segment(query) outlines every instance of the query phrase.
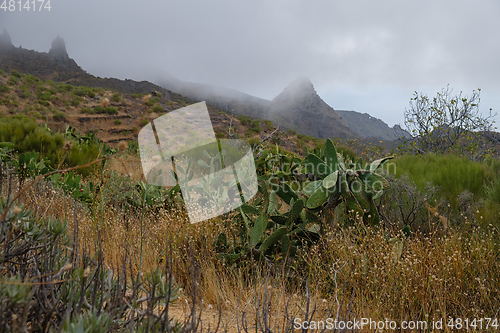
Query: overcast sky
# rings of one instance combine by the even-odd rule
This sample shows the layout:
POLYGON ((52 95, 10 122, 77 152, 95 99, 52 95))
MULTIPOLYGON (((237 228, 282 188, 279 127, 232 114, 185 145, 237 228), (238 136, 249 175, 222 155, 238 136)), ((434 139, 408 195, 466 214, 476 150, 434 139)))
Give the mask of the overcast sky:
POLYGON ((480 110, 484 113, 493 107, 493 112, 500 112, 500 0, 464 1, 411 1, 257 0, 154 0, 142 1, 120 0, 50 0, 51 11, 34 12, 20 11, 11 12, 0 9, 0 30, 7 29, 15 46, 47 52, 53 39, 59 34, 65 41, 68 53, 84 70, 97 76, 153 81, 168 73, 182 80, 221 85, 263 98, 272 99, 299 75, 308 77, 321 97, 334 109, 366 112, 392 125, 403 122, 404 111, 415 90, 433 96, 448 84, 457 92, 471 93, 473 89, 481 88, 480 110))

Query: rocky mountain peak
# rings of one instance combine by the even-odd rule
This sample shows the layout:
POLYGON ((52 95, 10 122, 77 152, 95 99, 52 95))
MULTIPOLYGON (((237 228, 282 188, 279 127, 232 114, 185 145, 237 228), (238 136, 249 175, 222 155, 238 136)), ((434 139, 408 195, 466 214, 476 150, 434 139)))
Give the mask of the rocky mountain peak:
POLYGON ((300 89, 303 91, 314 91, 314 87, 310 80, 306 77, 302 76, 296 79, 290 83, 288 87, 284 90, 289 89, 300 89))
POLYGON ((0 49, 13 49, 14 47, 11 41, 11 40, 10 36, 6 30, 5 28, 2 35, 0 35, 0 49))
POLYGON ((293 81, 284 89, 282 93, 275 98, 275 101, 277 98, 279 103, 286 101, 289 103, 293 103, 298 100, 304 99, 313 98, 317 97, 317 94, 315 90, 313 85, 309 79, 305 77, 299 77, 293 81))
POLYGON ((358 137, 331 107, 322 100, 315 90, 313 85, 310 80, 304 77, 300 77, 293 81, 275 98, 267 105, 268 113, 268 118, 282 127, 295 130, 299 133, 321 138, 329 138, 333 137, 348 138, 358 137))
POLYGON ((59 36, 57 36, 53 41, 51 45, 51 50, 50 48, 49 54, 53 55, 54 57, 66 59, 70 57, 68 55, 67 53, 65 43, 63 39, 59 36))

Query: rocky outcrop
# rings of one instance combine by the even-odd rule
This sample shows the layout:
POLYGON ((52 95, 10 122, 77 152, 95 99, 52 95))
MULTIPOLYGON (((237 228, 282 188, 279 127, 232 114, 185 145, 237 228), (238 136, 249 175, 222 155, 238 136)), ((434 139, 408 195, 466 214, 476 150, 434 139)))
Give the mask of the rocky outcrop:
POLYGON ((55 38, 48 53, 12 47, 10 37, 5 30, 2 36, 0 34, 0 51, 4 49, 4 52, 0 52, 0 69, 8 72, 16 70, 22 73, 29 73, 45 80, 50 79, 56 81, 63 81, 71 83, 75 85, 84 85, 94 87, 110 88, 129 93, 139 93, 157 91, 167 98, 171 96, 169 91, 149 82, 145 81, 138 82, 131 80, 108 79, 98 78, 87 73, 77 65, 75 61, 69 57, 64 40, 59 35, 55 38))
POLYGON ((10 36, 6 30, 5 28, 2 35, 0 35, 0 51, 5 50, 10 50, 14 49, 14 47, 11 41, 11 40, 10 36))
POLYGON ((53 41, 50 50, 48 54, 53 57, 54 61, 59 65, 66 68, 70 71, 78 71, 80 68, 74 60, 70 58, 67 52, 64 40, 58 35, 53 41))
POLYGON ((363 138, 375 138, 379 140, 392 140, 397 139, 393 129, 380 119, 373 117, 367 113, 363 113, 352 111, 337 110, 337 112, 347 124, 351 129, 353 131, 363 138))
POLYGON ((320 138, 330 138, 334 137, 345 138, 354 138, 358 137, 332 108, 321 99, 315 90, 312 84, 307 78, 301 77, 289 84, 284 91, 271 101, 267 107, 268 118, 275 124, 288 129, 292 129, 302 134, 320 138))

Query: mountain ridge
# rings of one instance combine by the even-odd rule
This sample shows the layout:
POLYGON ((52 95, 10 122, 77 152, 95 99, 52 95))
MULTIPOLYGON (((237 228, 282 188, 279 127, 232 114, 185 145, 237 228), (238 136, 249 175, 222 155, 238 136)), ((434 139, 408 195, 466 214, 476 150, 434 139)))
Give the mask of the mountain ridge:
MULTIPOLYGON (((205 84, 186 82, 173 77, 154 83, 147 81, 137 81, 129 79, 103 78, 97 77, 86 72, 67 53, 64 41, 59 35, 54 39, 48 53, 29 50, 14 46, 8 33, 5 29, 0 36, 0 67, 6 71, 16 70, 31 74, 43 79, 63 82, 74 85, 98 87, 118 90, 130 93, 149 93, 156 90, 168 99, 172 95, 180 95, 195 101, 206 101, 207 103, 233 114, 247 116, 259 119, 269 119, 282 128, 295 130, 299 133, 320 138, 333 137, 346 138, 367 137, 366 133, 371 132, 366 130, 377 125, 369 122, 371 115, 359 121, 368 123, 359 130, 359 123, 355 126, 341 116, 318 95, 310 81, 306 77, 301 77, 291 82, 283 91, 271 101, 260 98, 229 88, 205 84), (298 86, 292 89, 294 85, 298 86)), ((377 119, 379 127, 390 128, 382 121, 377 119)), ((387 136, 382 139, 387 140, 387 136)))

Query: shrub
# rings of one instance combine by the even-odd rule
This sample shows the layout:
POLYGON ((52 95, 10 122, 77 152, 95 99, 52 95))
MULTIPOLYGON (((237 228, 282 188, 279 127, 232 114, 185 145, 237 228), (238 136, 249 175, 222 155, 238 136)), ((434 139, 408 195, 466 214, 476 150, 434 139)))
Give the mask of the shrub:
POLYGON ((32 151, 41 151, 42 157, 47 158, 51 161, 53 166, 55 165, 58 160, 58 155, 64 139, 62 135, 58 133, 52 133, 39 126, 32 120, 25 117, 13 117, 9 118, 0 118, 0 142, 10 142, 14 144, 14 150, 20 153, 32 151))
POLYGON ((95 106, 94 108, 94 112, 99 114, 106 113, 106 109, 104 107, 100 106, 95 106))
POLYGON ((74 95, 82 97, 87 96, 94 99, 95 95, 94 91, 87 87, 80 87, 76 89, 73 92, 74 95))
POLYGON ((48 107, 51 105, 48 101, 44 100, 38 100, 38 103, 43 106, 48 107))
POLYGON ((133 99, 137 99, 141 97, 141 95, 136 93, 132 93, 134 94, 131 94, 131 96, 133 99))
POLYGON ((2 104, 6 106, 10 106, 12 103, 10 99, 8 98, 3 98, 0 100, 0 104, 2 104))
POLYGON ((114 93, 111 98, 111 102, 112 101, 117 103, 121 101, 121 95, 118 93, 114 93))
POLYGON ((467 156, 474 160, 482 159, 491 154, 495 149, 487 139, 477 133, 486 132, 493 130, 493 115, 491 109, 485 117, 479 112, 480 90, 472 92, 470 97, 461 93, 452 97, 452 90, 449 86, 437 93, 436 97, 430 98, 426 95, 415 92, 414 96, 410 100, 410 108, 405 111, 405 119, 406 133, 400 137, 404 140, 403 149, 416 152, 453 153, 467 156), (411 139, 407 139, 408 134, 411 139))
POLYGON ((257 128, 252 127, 250 128, 246 131, 246 135, 249 136, 253 135, 254 134, 259 134, 260 132, 260 127, 259 129, 257 128))
POLYGON ((159 105, 155 105, 152 109, 152 111, 157 113, 164 112, 164 109, 159 105))
POLYGON ((59 121, 64 120, 66 116, 65 114, 60 112, 57 112, 53 115, 53 119, 57 121, 59 121))
POLYGON ((94 94, 93 96, 88 96, 94 98, 95 97, 95 94, 101 95, 103 94, 104 90, 104 89, 97 87, 93 87, 95 88, 91 88, 91 90, 94 94))
POLYGON ((73 94, 77 96, 86 96, 87 94, 87 90, 80 87, 73 91, 73 94))
POLYGON ((38 97, 40 100, 49 101, 53 99, 53 98, 52 94, 48 91, 44 91, 39 93, 38 92, 38 97))
POLYGON ((80 104, 83 100, 83 98, 78 96, 79 97, 77 97, 73 99, 72 98, 71 105, 76 107, 80 105, 80 104))
POLYGON ((392 229, 393 232, 399 232, 403 230, 416 232, 416 231, 429 232, 429 214, 427 208, 428 204, 436 204, 434 200, 438 189, 427 182, 426 188, 422 191, 418 189, 414 182, 409 179, 407 175, 397 179, 392 174, 387 177, 390 182, 390 188, 380 199, 379 205, 381 217, 387 227, 392 229))
POLYGON ((119 119, 115 119, 114 122, 115 125, 120 125, 122 123, 119 119))
POLYGON ((10 88, 6 85, 0 84, 0 92, 1 94, 8 93, 10 90, 10 88))
POLYGON ((245 116, 238 116, 237 119, 242 123, 240 124, 246 125, 250 125, 251 121, 251 119, 249 117, 245 116))
POLYGON ((148 124, 149 122, 147 118, 142 118, 140 122, 140 126, 144 126, 148 124))
POLYGON ((12 85, 16 85, 19 81, 19 78, 14 76, 11 76, 8 81, 8 84, 14 86, 12 85))
POLYGON ((18 92, 18 96, 24 99, 28 98, 32 95, 31 94, 29 90, 28 86, 24 85, 21 86, 21 91, 18 92))
POLYGON ((12 70, 10 74, 15 77, 20 78, 22 77, 22 74, 15 70, 12 70))
POLYGON ((73 90, 76 88, 72 85, 66 84, 59 84, 57 87, 60 92, 68 92, 73 90))
POLYGON ((22 79, 24 80, 22 81, 31 86, 35 85, 41 82, 42 81, 38 78, 30 74, 28 74, 22 79))
POLYGON ((89 114, 93 114, 95 113, 94 110, 89 107, 83 107, 85 108, 81 108, 81 112, 84 113, 89 114))
POLYGON ((262 120, 261 122, 265 124, 266 125, 268 130, 273 130, 274 128, 272 121, 268 120, 262 120))
POLYGON ((343 155, 346 159, 352 161, 356 161, 358 158, 355 152, 352 150, 344 146, 338 146, 336 151, 343 155))
POLYGON ((114 107, 110 107, 112 106, 106 108, 106 113, 110 114, 111 115, 118 114, 118 112, 116 108, 114 107))

